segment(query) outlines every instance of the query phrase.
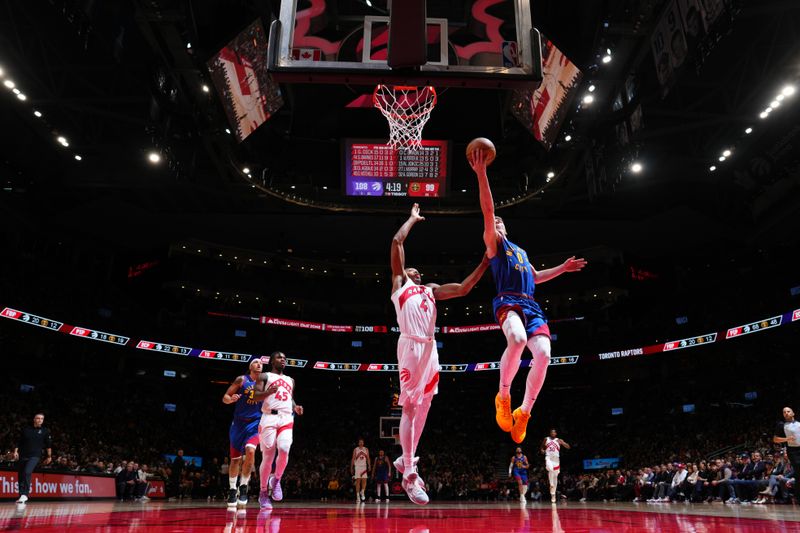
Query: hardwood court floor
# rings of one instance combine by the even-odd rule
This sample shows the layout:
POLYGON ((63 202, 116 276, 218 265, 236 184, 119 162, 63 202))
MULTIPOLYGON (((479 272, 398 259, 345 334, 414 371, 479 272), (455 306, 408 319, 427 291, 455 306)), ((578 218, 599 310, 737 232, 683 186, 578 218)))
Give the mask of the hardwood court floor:
POLYGON ((792 506, 684 504, 562 503, 557 506, 547 504, 481 503, 432 503, 425 507, 418 507, 408 502, 350 504, 341 502, 327 503, 295 501, 278 503, 270 510, 260 510, 255 502, 245 509, 229 512, 223 503, 189 502, 151 502, 145 503, 87 502, 32 502, 23 507, 10 503, 0 503, 0 530, 63 531, 151 531, 156 532, 195 531, 291 533, 298 532, 396 533, 476 532, 592 532, 633 532, 772 533, 782 531, 800 531, 800 507, 792 506))

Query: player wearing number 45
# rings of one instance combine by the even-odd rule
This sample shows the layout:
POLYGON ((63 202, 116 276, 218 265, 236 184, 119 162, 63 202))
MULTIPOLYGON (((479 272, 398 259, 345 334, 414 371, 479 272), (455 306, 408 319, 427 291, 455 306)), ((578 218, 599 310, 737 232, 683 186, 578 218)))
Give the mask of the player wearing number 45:
POLYGON ((403 475, 402 486, 413 503, 424 505, 429 501, 423 482, 418 473, 416 450, 430 407, 433 395, 438 393, 439 369, 438 353, 434 336, 436 317, 436 300, 443 300, 463 296, 469 293, 487 269, 489 260, 485 257, 476 269, 460 283, 438 285, 433 283, 422 285, 422 274, 416 269, 405 266, 404 242, 413 226, 424 219, 420 214, 419 204, 414 204, 409 218, 396 233, 391 244, 392 291, 391 299, 394 304, 401 334, 398 343, 397 354, 400 379, 400 394, 398 403, 403 407, 399 429, 402 455, 392 464, 403 475))
POLYGON ((510 432, 515 443, 521 443, 525 438, 527 425, 533 405, 542 387, 550 360, 550 334, 546 319, 534 296, 535 286, 567 272, 578 272, 588 263, 583 259, 569 258, 562 265, 539 271, 535 270, 524 250, 509 240, 503 220, 494 214, 494 205, 486 171, 487 153, 491 156, 491 152, 480 149, 471 152, 467 159, 478 177, 480 204, 484 221, 483 237, 498 293, 493 302, 493 310, 508 343, 500 361, 500 382, 499 391, 495 399, 496 421, 503 431, 510 432), (522 353, 527 344, 533 355, 533 363, 528 374, 524 399, 520 407, 511 412, 510 386, 519 368, 522 353))
POLYGON ((262 459, 259 472, 260 478, 260 487, 259 502, 262 509, 271 507, 270 496, 273 501, 281 501, 283 497, 280 481, 288 463, 288 457, 293 438, 293 423, 294 415, 303 415, 303 407, 295 404, 294 397, 295 381, 283 373, 287 363, 285 354, 281 352, 273 352, 270 357, 271 371, 261 375, 260 379, 265 389, 255 392, 255 400, 264 400, 261 408, 262 414, 258 429, 262 459), (272 469, 273 461, 275 461, 275 470, 273 475, 272 469))

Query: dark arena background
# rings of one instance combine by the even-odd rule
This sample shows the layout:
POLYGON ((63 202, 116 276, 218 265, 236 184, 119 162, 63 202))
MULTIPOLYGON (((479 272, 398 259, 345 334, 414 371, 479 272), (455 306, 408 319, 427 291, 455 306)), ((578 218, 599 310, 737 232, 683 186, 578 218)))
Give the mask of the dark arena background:
MULTIPOLYGON (((795 467, 800 466, 800 429, 790 409, 800 409, 800 93, 800 3, 796 0, 427 0, 118 0, 7 0, 0 13, 0 530, 437 532, 454 531, 581 532, 644 531, 767 532, 800 530, 795 467), (513 410, 523 401, 528 373, 546 376, 520 445, 511 438, 523 425, 516 410, 511 434, 497 426, 495 403, 507 342, 493 312, 493 297, 520 292, 495 286, 494 269, 517 261, 517 271, 559 275, 524 298, 549 318, 551 361, 525 350, 510 391, 513 410), (422 273, 422 284, 462 282, 486 254, 483 210, 493 205, 512 240, 527 251, 501 250, 472 290, 438 301, 435 339, 401 336, 390 293, 412 277, 394 276, 389 254, 401 242, 406 264, 422 273), (435 347, 439 358, 438 388, 416 450, 417 466, 403 460, 400 393, 412 383, 397 346, 435 347), (231 481, 229 431, 235 411, 226 396, 255 409, 255 470, 231 481), (497 154, 487 173, 493 201, 482 203, 479 182, 464 153, 475 137, 492 139, 497 154), (295 387, 276 393, 235 384, 257 360, 265 371, 280 372, 280 351, 295 387), (275 477, 260 479, 269 417, 293 417, 278 429, 275 477), (354 452, 360 438, 369 452, 366 489, 356 491, 354 452), (553 428, 561 465, 554 493, 543 449, 553 428), (406 135, 421 131, 421 146, 391 147, 388 120, 406 135), (381 450, 393 465, 382 496, 372 466, 381 450), (423 218, 404 239, 392 240, 417 203, 423 218), (281 430, 294 437, 282 478, 281 430), (585 269, 567 273, 570 256, 587 260, 585 269), (528 462, 512 460, 518 445, 528 462), (419 87, 398 97, 399 86, 419 87)), ((404 291, 430 317, 426 293, 404 291)))

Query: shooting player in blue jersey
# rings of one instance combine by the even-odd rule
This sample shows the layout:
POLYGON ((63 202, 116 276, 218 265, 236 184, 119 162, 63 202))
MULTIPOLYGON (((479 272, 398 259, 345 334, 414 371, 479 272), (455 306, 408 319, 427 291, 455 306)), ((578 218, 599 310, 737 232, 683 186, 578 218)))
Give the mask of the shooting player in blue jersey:
POLYGON ((500 362, 500 382, 499 391, 495 399, 496 420, 501 429, 510 433, 515 443, 521 443, 525 438, 527 425, 533 405, 543 385, 550 359, 550 333, 545 315, 534 298, 535 287, 564 273, 580 271, 587 263, 584 259, 571 257, 559 266, 539 271, 535 270, 524 249, 509 240, 503 220, 494 214, 494 205, 486 171, 485 151, 475 149, 468 161, 478 177, 480 203, 484 221, 484 242, 497 289, 497 295, 493 301, 493 310, 508 343, 500 362), (533 361, 527 377, 525 396, 520 407, 511 412, 510 386, 519 368, 522 353, 527 344, 533 356, 533 361))

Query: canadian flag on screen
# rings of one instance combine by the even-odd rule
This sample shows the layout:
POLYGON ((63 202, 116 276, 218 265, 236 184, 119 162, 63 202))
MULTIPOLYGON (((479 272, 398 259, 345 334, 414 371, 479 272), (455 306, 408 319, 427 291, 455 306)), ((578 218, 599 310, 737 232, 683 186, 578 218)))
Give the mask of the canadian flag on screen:
POLYGON ((321 50, 317 49, 307 48, 292 48, 292 57, 294 60, 317 61, 321 61, 321 50))

